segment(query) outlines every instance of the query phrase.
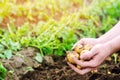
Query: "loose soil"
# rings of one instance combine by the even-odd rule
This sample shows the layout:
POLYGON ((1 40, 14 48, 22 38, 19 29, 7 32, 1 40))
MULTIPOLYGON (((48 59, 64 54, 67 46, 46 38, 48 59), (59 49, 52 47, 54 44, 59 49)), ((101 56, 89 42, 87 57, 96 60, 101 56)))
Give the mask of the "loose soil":
POLYGON ((18 52, 15 52, 12 58, 10 59, 0 59, 0 60, 3 64, 7 70, 7 74, 5 80, 19 80, 22 75, 26 73, 31 69, 32 71, 32 67, 36 68, 37 67, 40 65, 35 59, 34 57, 35 57, 37 52, 39 51, 33 48, 29 47, 28 48, 24 48, 24 49, 18 52))
POLYGON ((83 76, 80 75, 73 71, 67 64, 65 58, 65 56, 61 57, 53 56, 51 57, 49 63, 47 60, 43 61, 42 65, 38 66, 40 67, 34 68, 34 71, 30 71, 26 73, 26 74, 22 76, 20 80, 120 80, 120 65, 119 60, 120 60, 119 56, 117 57, 118 61, 116 65, 113 59, 115 58, 111 57, 107 58, 107 60, 98 68, 98 72, 94 73, 91 72, 83 76))
POLYGON ((82 76, 73 71, 67 64, 65 58, 65 56, 57 57, 59 56, 45 56, 43 62, 41 64, 37 62, 34 58, 38 50, 37 50, 33 48, 29 47, 30 48, 26 48, 17 53, 11 59, 7 60, 0 60, 7 69, 8 71, 5 80, 120 80, 120 56, 119 54, 117 58, 117 62, 115 65, 114 58, 112 56, 106 59, 104 63, 98 68, 98 72, 94 73, 91 72, 86 74, 82 76), (9 72, 12 71, 14 72, 9 72))

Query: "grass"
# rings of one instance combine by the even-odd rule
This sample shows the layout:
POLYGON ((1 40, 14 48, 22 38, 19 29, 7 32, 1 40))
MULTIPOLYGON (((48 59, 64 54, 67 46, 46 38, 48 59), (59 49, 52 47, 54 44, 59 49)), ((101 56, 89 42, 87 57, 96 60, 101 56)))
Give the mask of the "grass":
POLYGON ((7 70, 6 69, 2 64, 0 61, 0 80, 4 80, 6 73, 7 70))

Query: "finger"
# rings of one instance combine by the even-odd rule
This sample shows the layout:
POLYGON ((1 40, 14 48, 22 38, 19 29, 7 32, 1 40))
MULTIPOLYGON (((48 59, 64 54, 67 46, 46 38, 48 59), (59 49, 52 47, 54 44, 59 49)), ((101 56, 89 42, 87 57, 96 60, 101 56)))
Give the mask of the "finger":
POLYGON ((80 59, 83 60, 89 60, 90 59, 89 56, 90 51, 86 50, 83 50, 80 55, 80 59))
POLYGON ((78 65, 82 67, 94 67, 98 66, 98 62, 97 59, 92 59, 89 61, 81 61, 75 58, 73 58, 74 62, 78 65))
POLYGON ((92 69, 93 68, 89 68, 81 69, 81 70, 77 68, 73 65, 69 63, 67 64, 76 72, 81 75, 83 75, 91 71, 92 69))
POLYGON ((81 54, 80 59, 85 60, 89 60, 94 57, 97 53, 98 50, 97 50, 94 48, 89 51, 85 51, 85 52, 81 54))

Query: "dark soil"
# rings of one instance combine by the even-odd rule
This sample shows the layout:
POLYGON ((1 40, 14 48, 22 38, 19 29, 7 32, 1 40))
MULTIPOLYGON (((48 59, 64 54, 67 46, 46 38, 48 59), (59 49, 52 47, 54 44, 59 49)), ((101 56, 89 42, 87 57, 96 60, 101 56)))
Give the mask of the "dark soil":
POLYGON ((67 64, 64 58, 66 57, 58 57, 54 56, 53 59, 54 62, 55 60, 54 64, 51 64, 47 62, 46 61, 42 63, 42 65, 37 68, 35 68, 35 71, 31 72, 31 71, 24 75, 21 79, 22 80, 80 80, 78 79, 84 80, 85 78, 85 76, 81 76, 76 73, 72 70, 70 68, 67 64))
POLYGON ((113 57, 109 57, 109 59, 108 59, 98 68, 98 72, 94 73, 91 73, 91 72, 83 76, 80 75, 73 71, 66 63, 65 59, 64 58, 66 57, 58 57, 54 56, 52 57, 54 62, 55 63, 51 64, 45 61, 42 64, 42 65, 34 69, 34 71, 30 71, 26 74, 23 76, 22 77, 20 80, 120 80, 120 65, 119 61, 120 59, 118 55, 118 59, 116 60, 118 60, 117 64, 115 64, 113 59, 114 59, 113 57))
POLYGON ((10 59, 0 59, 0 62, 1 60, 3 64, 7 70, 7 74, 5 80, 19 80, 19 79, 21 76, 29 71, 29 68, 35 67, 34 68, 39 66, 40 65, 34 58, 36 54, 38 51, 36 49, 29 47, 28 48, 24 48, 24 49, 18 52, 15 52, 13 57, 10 59))
POLYGON ((6 68, 8 71, 5 80, 120 80, 120 55, 117 56, 117 61, 115 64, 114 57, 112 56, 106 59, 102 65, 98 68, 98 72, 94 73, 91 72, 84 75, 83 76, 78 74, 71 69, 67 64, 65 58, 65 56, 60 57, 54 56, 45 56, 43 62, 41 64, 37 62, 34 58, 36 54, 38 51, 36 49, 29 47, 24 49, 19 52, 15 53, 15 54, 12 58, 8 60, 4 60, 2 59, 0 60, 6 68), (30 69, 33 68, 32 70, 30 69), (11 72, 12 71, 14 72, 11 72))

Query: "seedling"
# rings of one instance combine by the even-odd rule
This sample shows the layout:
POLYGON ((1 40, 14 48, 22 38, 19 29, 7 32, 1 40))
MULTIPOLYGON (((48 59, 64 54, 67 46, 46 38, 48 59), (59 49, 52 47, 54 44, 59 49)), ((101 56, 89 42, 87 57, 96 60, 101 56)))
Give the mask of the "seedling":
POLYGON ((114 63, 117 64, 118 58, 117 59, 118 55, 119 54, 115 53, 111 56, 114 58, 114 63))

